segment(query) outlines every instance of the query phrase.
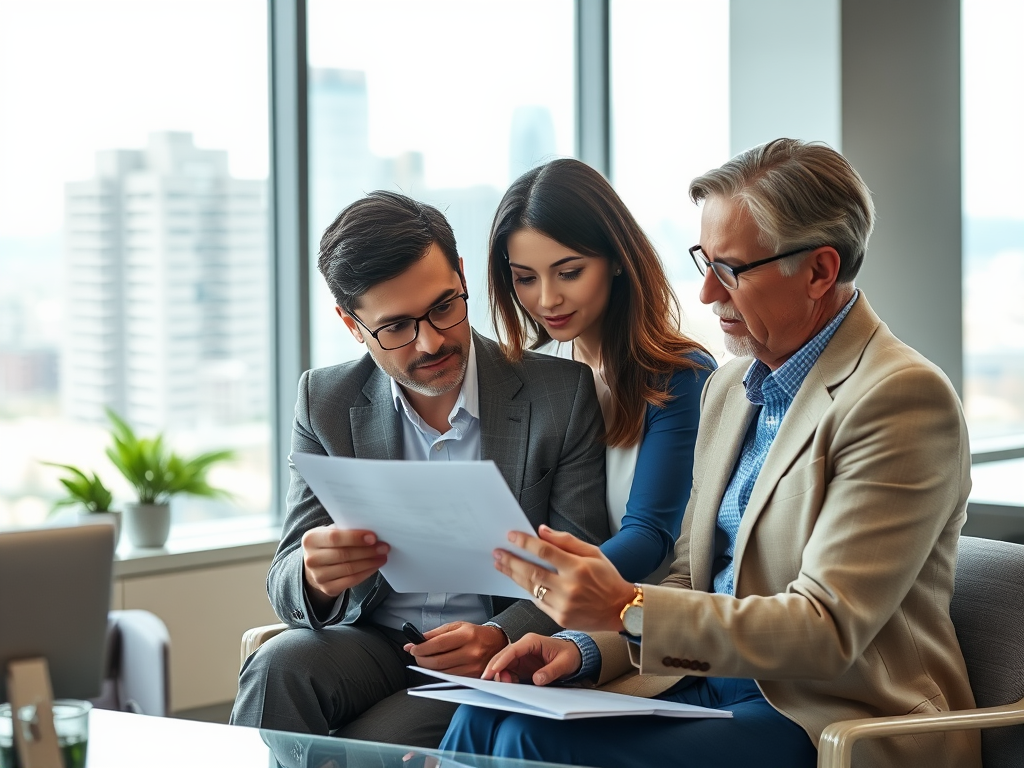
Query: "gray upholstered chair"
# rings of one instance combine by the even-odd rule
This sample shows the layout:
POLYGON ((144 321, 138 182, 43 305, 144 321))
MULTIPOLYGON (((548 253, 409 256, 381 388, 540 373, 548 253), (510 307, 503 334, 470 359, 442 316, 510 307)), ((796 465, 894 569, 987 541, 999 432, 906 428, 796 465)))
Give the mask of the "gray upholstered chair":
POLYGON ((165 624, 155 614, 142 610, 109 611, 108 617, 104 677, 100 696, 91 700, 94 707, 157 716, 166 716, 169 711, 169 635, 165 624))
POLYGON ((955 580, 955 591, 950 612, 965 659, 977 709, 931 714, 852 720, 832 724, 823 732, 819 744, 818 768, 848 768, 854 744, 861 739, 905 734, 953 730, 982 729, 982 754, 984 768, 1007 768, 1024 764, 1024 595, 1024 545, 961 536, 955 580))

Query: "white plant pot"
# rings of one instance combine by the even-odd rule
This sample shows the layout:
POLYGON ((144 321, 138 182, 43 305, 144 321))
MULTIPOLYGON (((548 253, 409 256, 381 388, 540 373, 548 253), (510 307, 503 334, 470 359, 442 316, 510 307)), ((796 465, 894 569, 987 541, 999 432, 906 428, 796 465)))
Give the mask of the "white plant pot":
POLYGON ((169 504, 151 504, 129 503, 124 506, 124 526, 129 540, 134 547, 143 548, 159 548, 165 545, 169 535, 170 525, 170 509, 169 504))

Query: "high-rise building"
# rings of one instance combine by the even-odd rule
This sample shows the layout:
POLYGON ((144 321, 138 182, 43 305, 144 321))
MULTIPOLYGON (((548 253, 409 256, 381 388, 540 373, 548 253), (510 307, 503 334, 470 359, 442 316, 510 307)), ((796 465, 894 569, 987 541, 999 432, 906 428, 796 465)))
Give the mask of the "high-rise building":
POLYGON ((345 206, 375 188, 374 165, 369 146, 369 114, 366 75, 361 71, 338 69, 311 69, 309 76, 309 155, 312 160, 309 170, 310 200, 310 223, 313 244, 317 243, 322 232, 345 206))
POLYGON ((197 149, 190 133, 164 132, 152 134, 145 150, 114 150, 98 152, 96 178, 66 184, 65 244, 68 322, 61 374, 63 406, 68 417, 89 422, 104 421, 103 406, 111 407, 141 429, 179 428, 253 420, 265 415, 268 401, 269 355, 266 183, 261 180, 241 180, 230 177, 226 151, 197 149))
POLYGON ((509 179, 510 183, 524 173, 537 165, 557 157, 555 132, 552 114, 547 107, 536 105, 517 106, 513 113, 510 140, 509 165, 509 179))

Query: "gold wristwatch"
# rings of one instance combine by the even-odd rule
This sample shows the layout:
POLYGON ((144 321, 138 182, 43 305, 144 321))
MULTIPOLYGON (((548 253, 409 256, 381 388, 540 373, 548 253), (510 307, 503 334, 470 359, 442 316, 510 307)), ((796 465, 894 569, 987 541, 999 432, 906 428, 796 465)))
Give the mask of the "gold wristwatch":
POLYGON ((624 606, 620 613, 620 619, 626 632, 633 636, 638 637, 642 634, 643 612, 643 588, 641 584, 634 583, 634 596, 632 600, 624 606))

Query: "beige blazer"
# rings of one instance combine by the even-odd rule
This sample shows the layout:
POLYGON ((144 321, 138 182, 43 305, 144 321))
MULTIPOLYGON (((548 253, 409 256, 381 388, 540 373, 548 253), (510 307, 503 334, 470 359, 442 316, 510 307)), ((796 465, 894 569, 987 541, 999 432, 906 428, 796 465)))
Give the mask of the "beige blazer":
MULTIPOLYGON (((863 292, 797 393, 756 481, 739 530, 735 556, 735 597, 706 593, 712 586, 713 543, 719 506, 755 410, 746 398, 742 381, 751 359, 736 359, 712 374, 704 391, 692 491, 670 576, 659 586, 645 588, 642 646, 629 649, 614 632, 594 635, 602 652, 601 684, 614 690, 652 696, 668 688, 682 674, 754 678, 771 705, 804 728, 815 744, 828 723, 851 718, 947 710, 975 706, 949 613, 958 540, 971 484, 968 437, 960 402, 942 371, 893 336, 870 308, 863 292)), ((974 731, 879 740, 857 747, 857 766, 980 767, 980 740, 974 731)))

